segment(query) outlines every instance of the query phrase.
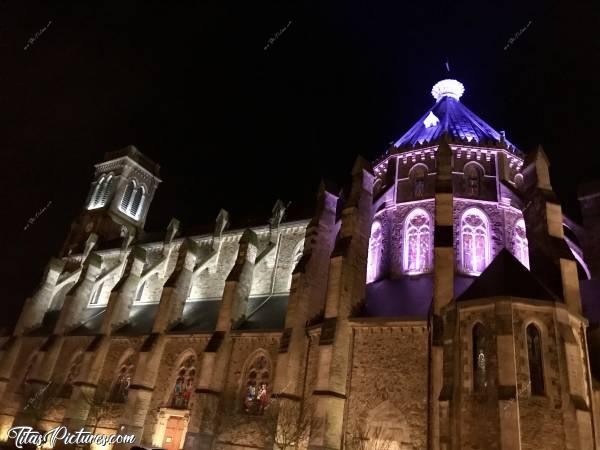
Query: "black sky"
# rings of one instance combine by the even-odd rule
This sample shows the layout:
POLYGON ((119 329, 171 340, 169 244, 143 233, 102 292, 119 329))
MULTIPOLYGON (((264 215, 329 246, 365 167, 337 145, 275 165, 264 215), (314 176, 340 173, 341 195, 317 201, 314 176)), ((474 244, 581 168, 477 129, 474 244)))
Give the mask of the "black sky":
POLYGON ((282 1, 234 2, 220 0, 191 2, 181 1, 47 2, 0 0, 0 141, 2 209, 2 249, 0 297, 6 309, 1 321, 10 322, 36 287, 48 259, 56 254, 86 195, 95 164, 105 153, 132 143, 162 166, 162 183, 152 206, 146 229, 163 230, 173 216, 187 226, 212 222, 220 207, 227 208, 234 219, 266 219, 277 197, 291 202, 296 214, 309 214, 321 176, 343 183, 357 154, 373 159, 382 153, 389 142, 401 136, 434 102, 429 93, 434 82, 449 76, 461 80, 467 89, 461 101, 526 152, 542 142, 552 162, 553 184, 569 214, 577 218, 576 186, 580 180, 597 176, 600 168, 597 145, 600 54, 600 19, 593 2, 460 2, 282 1), (26 223, 51 201, 51 205, 25 230, 26 223), (449 59, 451 74, 446 73, 445 60, 449 59))

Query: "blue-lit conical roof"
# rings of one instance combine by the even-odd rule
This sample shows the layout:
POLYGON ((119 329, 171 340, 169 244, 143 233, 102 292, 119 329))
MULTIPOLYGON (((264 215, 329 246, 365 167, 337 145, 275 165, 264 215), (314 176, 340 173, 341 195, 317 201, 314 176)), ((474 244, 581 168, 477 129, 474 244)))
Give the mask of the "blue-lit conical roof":
POLYGON ((502 134, 493 128, 459 101, 465 88, 461 83, 455 80, 442 80, 433 87, 432 94, 436 100, 434 106, 430 109, 399 139, 394 143, 394 147, 405 147, 439 142, 443 134, 447 133, 450 139, 476 145, 483 145, 487 143, 499 144, 503 141, 507 147, 514 147, 502 134))

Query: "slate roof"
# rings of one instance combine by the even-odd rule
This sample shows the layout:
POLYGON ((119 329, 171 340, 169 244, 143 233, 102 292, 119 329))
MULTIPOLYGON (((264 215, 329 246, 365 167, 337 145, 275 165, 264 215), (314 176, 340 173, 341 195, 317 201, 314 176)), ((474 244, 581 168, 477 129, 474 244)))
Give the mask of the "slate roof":
POLYGON ((71 335, 86 336, 99 334, 106 309, 107 308, 87 308, 82 312, 83 321, 81 325, 77 327, 69 333, 71 335))
POLYGON ((506 296, 526 298, 554 301, 561 301, 504 247, 484 271, 456 300, 460 301, 499 296, 506 296))
MULTIPOLYGON (((500 145, 502 138, 501 134, 474 113, 458 100, 450 96, 443 96, 400 138, 394 143, 394 147, 412 147, 416 145, 439 143, 444 133, 454 140, 474 145, 482 145, 486 144, 500 145), (434 123, 436 117, 439 121, 435 125, 427 127, 424 122, 434 123), (430 117, 432 113, 435 117, 430 117)), ((503 139, 508 147, 516 147, 507 140, 503 139)))
POLYGON ((236 329, 241 330, 282 330, 284 327, 287 308, 289 298, 289 294, 276 294, 278 295, 267 296, 251 297, 248 301, 247 309, 249 313, 245 321, 240 324, 236 329))
POLYGON ((151 304, 135 305, 131 307, 130 314, 130 322, 117 330, 114 335, 130 336, 145 335, 151 334, 159 305, 158 303, 151 304))
POLYGON ((368 284, 366 288, 366 304, 362 316, 373 317, 403 317, 426 318, 433 298, 433 280, 432 276, 427 275, 418 277, 405 277, 398 279, 385 279, 368 284))
POLYGON ((170 333, 179 334, 197 333, 214 331, 219 311, 221 300, 204 300, 198 301, 187 302, 184 307, 182 319, 180 322, 171 328, 170 333))

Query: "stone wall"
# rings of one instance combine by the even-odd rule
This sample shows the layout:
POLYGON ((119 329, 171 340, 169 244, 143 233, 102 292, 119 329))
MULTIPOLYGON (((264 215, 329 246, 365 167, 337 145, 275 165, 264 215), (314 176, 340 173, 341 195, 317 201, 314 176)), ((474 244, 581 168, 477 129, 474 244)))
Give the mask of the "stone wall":
POLYGON ((385 439, 396 439, 402 450, 414 450, 427 448, 428 368, 428 335, 426 322, 416 325, 403 326, 398 323, 389 326, 373 324, 367 327, 356 326, 353 333, 352 358, 346 409, 345 432, 346 440, 354 432, 364 426, 372 429, 382 428, 385 439))
POLYGON ((521 440, 523 450, 539 450, 542 438, 544 442, 544 449, 553 450, 562 449, 566 447, 565 437, 563 431, 563 404, 562 397, 565 392, 561 382, 560 353, 557 349, 560 344, 560 337, 556 335, 554 315, 551 311, 546 312, 517 308, 513 308, 513 326, 515 341, 515 353, 517 361, 517 371, 521 440), (529 373, 526 328, 530 323, 534 323, 540 330, 542 335, 544 378, 544 396, 532 396, 528 386, 529 380, 529 373))

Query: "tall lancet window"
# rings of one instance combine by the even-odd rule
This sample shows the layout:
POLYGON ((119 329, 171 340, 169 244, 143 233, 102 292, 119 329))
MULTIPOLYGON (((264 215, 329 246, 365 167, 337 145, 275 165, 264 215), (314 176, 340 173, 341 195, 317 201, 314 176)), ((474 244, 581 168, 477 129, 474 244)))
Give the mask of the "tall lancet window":
POLYGON ((196 374, 196 360, 194 356, 189 356, 180 366, 171 395, 170 402, 171 408, 184 409, 188 408, 189 402, 192 394, 195 388, 194 382, 196 374))
POLYGON ((367 283, 375 281, 378 277, 383 247, 382 245, 383 235, 381 223, 378 220, 372 223, 371 234, 369 242, 369 247, 367 269, 367 283))
POLYGON ((134 373, 135 356, 132 354, 122 363, 118 371, 111 390, 109 400, 110 402, 119 403, 126 403, 128 394, 128 390, 130 386, 134 373))
POLYGON ((488 352, 484 326, 481 323, 477 323, 473 328, 472 336, 473 362, 472 360, 473 370, 473 388, 474 392, 484 392, 487 387, 488 361, 488 352))
POLYGON ((463 213, 461 220, 461 243, 462 265, 464 272, 469 274, 478 275, 487 267, 490 258, 489 227, 489 222, 487 217, 481 210, 474 208, 470 208, 463 213))
POLYGON ((525 223, 523 219, 521 219, 516 222, 514 231, 513 240, 513 250, 514 254, 520 261, 525 267, 529 268, 529 264, 528 241, 526 235, 525 223))
POLYGON ((403 263, 405 272, 409 274, 418 274, 427 272, 430 268, 431 232, 431 226, 429 214, 421 208, 417 208, 410 213, 405 220, 404 241, 404 259, 403 263))
POLYGON ((528 357, 530 380, 531 393, 534 395, 544 395, 544 388, 543 367, 542 356, 541 335, 538 327, 531 323, 526 329, 528 357))

